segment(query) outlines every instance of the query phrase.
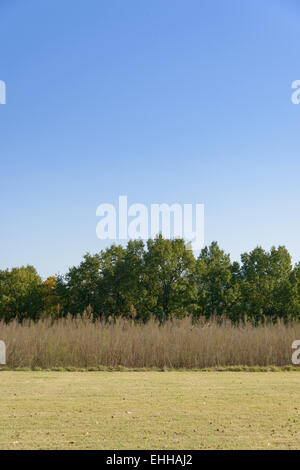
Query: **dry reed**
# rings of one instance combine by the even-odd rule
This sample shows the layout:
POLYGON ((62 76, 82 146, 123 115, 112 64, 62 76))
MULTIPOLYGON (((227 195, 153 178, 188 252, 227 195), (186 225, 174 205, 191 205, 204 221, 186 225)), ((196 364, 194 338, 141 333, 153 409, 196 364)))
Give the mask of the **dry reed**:
POLYGON ((238 365, 249 366, 282 366, 291 365, 292 343, 295 339, 300 339, 300 323, 285 324, 280 320, 276 324, 266 323, 255 327, 249 323, 234 325, 228 320, 224 320, 220 323, 214 320, 208 321, 203 320, 195 325, 187 318, 180 320, 171 320, 160 326, 153 319, 146 324, 141 324, 119 318, 115 323, 98 321, 94 323, 87 318, 68 318, 55 321, 41 320, 36 323, 0 323, 0 339, 5 341, 7 348, 7 366, 12 368, 27 367, 39 367, 43 368, 68 367, 85 368, 98 366, 111 367, 121 366, 131 368, 194 368, 225 367, 238 365))

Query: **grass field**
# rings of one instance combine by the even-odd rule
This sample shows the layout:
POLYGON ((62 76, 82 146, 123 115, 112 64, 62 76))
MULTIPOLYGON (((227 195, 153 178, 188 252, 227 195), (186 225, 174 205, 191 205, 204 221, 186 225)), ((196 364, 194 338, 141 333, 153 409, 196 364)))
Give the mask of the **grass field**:
POLYGON ((256 449, 298 449, 300 440, 300 373, 296 372, 179 372, 19 372, 1 371, 0 376, 1 407, 0 412, 0 449, 256 449))

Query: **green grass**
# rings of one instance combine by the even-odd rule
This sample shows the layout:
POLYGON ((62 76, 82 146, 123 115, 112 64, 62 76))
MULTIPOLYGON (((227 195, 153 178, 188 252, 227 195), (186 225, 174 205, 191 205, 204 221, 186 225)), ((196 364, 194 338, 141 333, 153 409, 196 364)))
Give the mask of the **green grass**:
POLYGON ((300 376, 298 372, 261 373, 257 372, 201 372, 175 371, 163 373, 154 371, 140 372, 92 372, 2 371, 0 375, 1 406, 0 411, 0 449, 295 449, 299 448, 300 432, 300 376))

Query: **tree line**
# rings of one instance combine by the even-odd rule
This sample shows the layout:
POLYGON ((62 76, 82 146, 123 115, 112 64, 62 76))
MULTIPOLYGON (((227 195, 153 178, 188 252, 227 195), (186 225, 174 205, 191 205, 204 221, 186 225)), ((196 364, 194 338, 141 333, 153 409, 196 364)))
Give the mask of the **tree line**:
POLYGON ((8 321, 15 319, 21 322, 25 319, 37 320, 45 316, 54 318, 81 315, 87 311, 93 319, 103 319, 121 317, 131 318, 145 322, 153 317, 162 322, 173 317, 181 318, 188 315, 194 318, 226 316, 233 321, 239 321, 247 318, 256 322, 268 317, 273 319, 280 318, 300 319, 300 263, 293 266, 289 252, 284 246, 274 247, 267 251, 260 247, 241 255, 241 262, 232 262, 229 256, 214 242, 202 250, 197 258, 186 246, 183 239, 169 240, 159 236, 154 239, 149 239, 146 244, 139 240, 129 241, 126 247, 114 245, 94 255, 87 253, 80 264, 71 268, 64 276, 53 276, 43 281, 34 267, 30 266, 0 271, 0 320, 8 321))

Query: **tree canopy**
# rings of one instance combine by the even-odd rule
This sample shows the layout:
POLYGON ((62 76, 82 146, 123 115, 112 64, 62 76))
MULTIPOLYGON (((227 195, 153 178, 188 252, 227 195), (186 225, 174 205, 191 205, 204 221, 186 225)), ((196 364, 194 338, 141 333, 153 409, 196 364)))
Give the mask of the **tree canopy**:
POLYGON ((160 323, 172 317, 181 318, 189 314, 195 319, 202 317, 225 316, 236 322, 246 317, 258 321, 266 317, 300 319, 300 264, 292 265, 290 254, 284 246, 272 247, 269 252, 260 247, 241 255, 241 263, 231 261, 230 256, 223 251, 216 242, 202 249, 197 259, 182 239, 166 239, 159 236, 154 239, 149 239, 146 244, 139 240, 129 241, 126 247, 119 245, 113 245, 97 254, 85 254, 79 266, 71 267, 64 276, 52 276, 43 281, 34 267, 29 266, 0 271, 0 319, 7 321, 15 318, 21 322, 26 319, 37 320, 43 316, 56 318, 70 314, 74 316, 89 312, 92 318, 115 318, 120 316, 145 322, 153 315, 160 323))

